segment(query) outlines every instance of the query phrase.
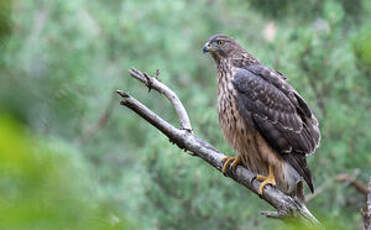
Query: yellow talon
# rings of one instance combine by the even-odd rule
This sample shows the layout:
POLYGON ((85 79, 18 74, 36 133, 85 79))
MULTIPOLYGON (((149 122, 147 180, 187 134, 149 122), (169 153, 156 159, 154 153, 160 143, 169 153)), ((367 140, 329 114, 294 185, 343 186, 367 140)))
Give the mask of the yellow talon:
POLYGON ((225 157, 221 160, 224 161, 225 161, 225 162, 222 169, 222 173, 225 174, 230 164, 231 165, 232 163, 232 168, 235 169, 241 162, 241 155, 237 155, 237 157, 225 157))
POLYGON ((259 194, 262 195, 264 187, 268 184, 270 184, 274 186, 276 185, 275 177, 274 174, 274 170, 273 166, 270 165, 269 168, 269 174, 268 176, 258 175, 257 176, 257 180, 262 182, 260 186, 259 187, 259 194))

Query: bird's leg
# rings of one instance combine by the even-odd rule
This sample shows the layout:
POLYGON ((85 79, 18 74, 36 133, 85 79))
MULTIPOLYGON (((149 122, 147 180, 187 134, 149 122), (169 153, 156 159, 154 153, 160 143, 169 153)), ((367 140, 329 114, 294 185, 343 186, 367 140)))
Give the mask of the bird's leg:
POLYGON ((232 168, 235 169, 241 162, 241 155, 239 154, 235 157, 225 157, 222 159, 223 163, 225 160, 225 162, 222 169, 222 173, 225 174, 230 164, 232 164, 232 168))
POLYGON ((269 175, 267 176, 259 175, 258 174, 256 178, 257 180, 262 182, 260 186, 259 187, 259 194, 261 195, 263 194, 263 190, 264 188, 267 184, 271 184, 271 185, 275 186, 276 184, 274 173, 274 167, 271 165, 269 165, 269 175))

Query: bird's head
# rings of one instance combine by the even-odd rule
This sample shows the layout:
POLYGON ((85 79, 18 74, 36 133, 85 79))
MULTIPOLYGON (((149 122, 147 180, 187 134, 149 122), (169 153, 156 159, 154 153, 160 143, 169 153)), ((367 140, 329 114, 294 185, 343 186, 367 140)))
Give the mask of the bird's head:
POLYGON ((213 58, 217 63, 222 59, 227 58, 232 56, 237 52, 242 51, 243 49, 235 40, 228 36, 226 35, 218 34, 210 37, 206 43, 203 47, 203 52, 206 53, 210 53, 213 58))

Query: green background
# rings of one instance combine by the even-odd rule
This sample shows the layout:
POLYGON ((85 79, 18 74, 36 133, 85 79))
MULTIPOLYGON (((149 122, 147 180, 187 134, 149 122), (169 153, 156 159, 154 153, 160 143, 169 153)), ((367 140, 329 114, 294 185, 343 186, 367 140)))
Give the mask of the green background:
POLYGON ((136 0, 53 0, 1 0, 0 5, 0 229, 222 229, 284 229, 288 227, 281 222, 260 216, 259 211, 272 209, 264 201, 198 159, 191 157, 174 146, 160 133, 129 110, 119 105, 120 98, 113 93, 117 88, 127 91, 170 122, 177 125, 177 116, 165 98, 156 92, 147 93, 147 88, 127 75, 128 68, 134 67, 152 74, 159 68, 161 80, 176 92, 189 112, 195 133, 226 153, 234 154, 222 137, 216 111, 217 90, 215 64, 201 49, 207 38, 216 33, 230 34, 264 63, 284 73, 290 82, 305 98, 319 119, 322 136, 321 147, 308 160, 314 176, 314 186, 325 190, 308 203, 309 209, 331 229, 360 229, 362 225, 360 210, 365 204, 364 196, 349 185, 333 180, 340 174, 346 173, 351 175, 358 171, 356 179, 365 186, 371 173, 371 16, 371 2, 366 0, 309 0, 305 1, 241 0, 156 0, 152 1, 136 0))

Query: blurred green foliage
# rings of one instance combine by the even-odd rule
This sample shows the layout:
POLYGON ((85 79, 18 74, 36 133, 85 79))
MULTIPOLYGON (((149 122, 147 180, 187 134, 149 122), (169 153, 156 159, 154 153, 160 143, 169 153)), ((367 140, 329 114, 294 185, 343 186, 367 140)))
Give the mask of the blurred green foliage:
MULTIPOLYGON (((354 44, 354 49, 355 53, 359 59, 359 61, 364 63, 361 63, 361 67, 363 65, 367 66, 365 68, 371 68, 371 24, 366 24, 361 30, 357 36, 355 36, 353 46, 354 44)), ((370 73, 370 70, 368 69, 368 73, 370 73)))
POLYGON ((0 171, 0 228, 9 229, 125 229, 126 222, 131 222, 135 229, 286 229, 286 225, 259 215, 259 210, 270 209, 268 205, 239 185, 224 177, 201 161, 190 157, 171 144, 159 132, 128 110, 119 106, 119 99, 113 95, 115 89, 123 89, 135 96, 170 122, 177 123, 177 117, 166 100, 155 92, 148 93, 144 86, 127 76, 127 69, 133 66, 152 74, 160 68, 160 79, 176 92, 187 108, 196 133, 223 151, 232 154, 231 150, 222 137, 216 114, 216 85, 214 63, 200 49, 208 37, 216 33, 229 34, 242 43, 244 47, 266 64, 275 68, 286 75, 291 83, 306 99, 319 119, 322 136, 321 148, 309 160, 316 186, 330 185, 307 205, 319 218, 334 229, 360 229, 361 223, 360 209, 364 204, 364 196, 350 187, 332 180, 339 173, 352 174, 357 167, 360 171, 357 179, 366 184, 371 172, 371 124, 370 113, 371 103, 369 22, 371 13, 371 2, 366 0, 347 1, 323 0, 294 1, 190 0, 172 0, 50 1, 41 0, 15 1, 1 1, 9 8, 0 7, 0 31, 6 31, 0 50, 0 111, 9 115, 0 119, 0 171))
POLYGON ((69 146, 57 140, 50 140, 31 135, 24 127, 8 116, 0 115, 0 229, 7 229, 85 229, 100 230, 127 229, 125 219, 119 214, 115 213, 115 207, 101 201, 94 190, 94 184, 88 171, 88 166, 78 153, 69 146))
POLYGON ((2 0, 0 3, 0 42, 11 33, 11 18, 10 20, 12 9, 12 0, 2 0))

